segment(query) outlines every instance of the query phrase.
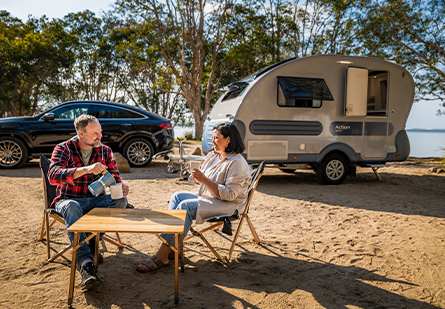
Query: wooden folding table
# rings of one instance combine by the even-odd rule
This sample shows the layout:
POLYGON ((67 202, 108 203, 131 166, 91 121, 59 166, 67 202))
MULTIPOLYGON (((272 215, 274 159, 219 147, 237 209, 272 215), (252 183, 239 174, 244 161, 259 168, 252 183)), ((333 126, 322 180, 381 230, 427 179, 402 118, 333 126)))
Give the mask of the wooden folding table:
MULTIPOLYGON (((77 254, 77 249, 81 247, 84 243, 93 237, 96 237, 96 248, 95 265, 97 265, 99 248, 99 234, 107 232, 128 233, 153 233, 175 252, 175 304, 178 304, 178 251, 183 252, 182 248, 183 244, 182 237, 186 214, 186 210, 161 210, 137 209, 95 208, 82 217, 68 228, 68 232, 74 232, 73 251, 69 289, 68 304, 71 307, 73 299, 77 254), (160 236, 160 233, 175 234, 175 241, 176 247, 168 242, 160 236), (83 242, 79 243, 80 233, 87 232, 93 233, 83 242), (178 248, 179 239, 181 239, 180 248, 178 248)), ((181 271, 184 272, 184 255, 181 253, 181 271)))

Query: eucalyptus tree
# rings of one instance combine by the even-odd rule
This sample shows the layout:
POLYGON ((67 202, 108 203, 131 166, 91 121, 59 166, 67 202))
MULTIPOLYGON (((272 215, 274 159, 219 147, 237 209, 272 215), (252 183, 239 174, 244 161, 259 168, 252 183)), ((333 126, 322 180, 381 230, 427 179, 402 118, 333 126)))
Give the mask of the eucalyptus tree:
POLYGON ((113 78, 112 74, 118 70, 114 67, 112 50, 110 50, 106 35, 105 22, 100 17, 96 17, 94 13, 86 9, 85 11, 66 15, 63 19, 66 31, 77 39, 71 47, 76 56, 76 62, 65 74, 66 78, 63 83, 65 90, 61 98, 63 100, 83 99, 88 100, 111 100, 113 94, 116 94, 116 88, 113 84, 113 78))
POLYGON ((408 68, 413 75, 417 88, 417 98, 427 100, 438 100, 445 101, 445 27, 444 23, 445 17, 445 1, 437 0, 390 0, 380 1, 374 0, 363 2, 363 17, 362 22, 365 33, 364 38, 370 55, 382 58, 391 59, 408 68))
POLYGON ((361 43, 357 38, 359 30, 359 25, 356 20, 355 16, 358 11, 357 1, 351 0, 293 0, 289 2, 291 13, 286 15, 286 21, 290 24, 289 31, 286 36, 287 44, 285 51, 288 56, 303 57, 318 54, 355 54, 360 53, 360 49, 361 43))
POLYGON ((155 21, 152 19, 148 19, 141 22, 129 16, 115 17, 120 18, 122 25, 114 30, 112 36, 117 43, 115 48, 119 54, 125 61, 121 68, 126 73, 122 83, 122 88, 128 101, 132 102, 137 106, 156 113, 164 117, 171 119, 175 124, 183 122, 183 112, 186 108, 183 97, 177 90, 178 86, 176 78, 166 64, 158 45, 158 38, 155 21))
POLYGON ((0 60, 2 64, 0 68, 0 93, 1 113, 16 116, 31 115, 35 113, 42 95, 50 90, 52 81, 57 78, 60 68, 69 67, 73 59, 72 54, 66 51, 66 43, 69 39, 67 34, 57 22, 50 21, 44 15, 39 19, 31 17, 25 24, 5 11, 0 11, 0 60))
POLYGON ((218 56, 222 49, 228 30, 228 23, 233 5, 232 0, 227 0, 207 2, 206 0, 166 0, 162 1, 150 0, 117 0, 120 7, 129 14, 135 15, 147 22, 154 18, 158 40, 157 45, 162 54, 168 68, 174 76, 178 84, 178 92, 185 98, 187 106, 193 115, 195 123, 195 136, 201 137, 204 122, 209 112, 213 95, 216 90, 215 85, 217 80, 224 74, 224 70, 217 70, 221 60, 218 56), (212 48, 209 50, 205 48, 205 40, 211 43, 212 48), (207 50, 210 54, 206 55, 207 50))

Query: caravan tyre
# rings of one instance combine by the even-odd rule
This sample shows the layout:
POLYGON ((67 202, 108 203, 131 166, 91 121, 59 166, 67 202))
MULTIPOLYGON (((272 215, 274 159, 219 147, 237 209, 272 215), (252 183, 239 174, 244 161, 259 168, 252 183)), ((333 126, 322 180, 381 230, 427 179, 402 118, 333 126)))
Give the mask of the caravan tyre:
POLYGON ((322 183, 327 184, 332 184, 334 185, 341 184, 345 179, 348 174, 348 168, 347 159, 343 156, 339 154, 330 154, 323 159, 320 165, 318 165, 316 172, 318 177, 322 183))

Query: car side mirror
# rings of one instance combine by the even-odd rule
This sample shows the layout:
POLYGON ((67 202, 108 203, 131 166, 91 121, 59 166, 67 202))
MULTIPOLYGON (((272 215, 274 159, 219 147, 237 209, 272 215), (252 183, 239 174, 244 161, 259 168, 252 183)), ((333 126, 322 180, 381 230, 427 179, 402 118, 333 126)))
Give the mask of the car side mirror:
POLYGON ((46 121, 53 120, 54 120, 55 116, 54 117, 54 113, 51 112, 49 113, 44 114, 43 118, 42 116, 42 120, 46 121))

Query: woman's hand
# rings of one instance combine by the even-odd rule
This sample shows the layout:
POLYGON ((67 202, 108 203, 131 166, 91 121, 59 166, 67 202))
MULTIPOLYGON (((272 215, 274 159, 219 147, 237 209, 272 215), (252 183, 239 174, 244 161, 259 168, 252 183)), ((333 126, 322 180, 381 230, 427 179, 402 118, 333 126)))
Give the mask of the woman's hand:
POLYGON ((194 181, 202 184, 206 186, 215 196, 220 197, 219 191, 218 188, 218 184, 207 178, 201 170, 197 169, 192 169, 191 172, 190 172, 192 176, 194 181))
POLYGON ((191 176, 192 174, 193 179, 195 182, 205 184, 205 183, 208 179, 201 170, 197 169, 191 169, 190 172, 191 176))

